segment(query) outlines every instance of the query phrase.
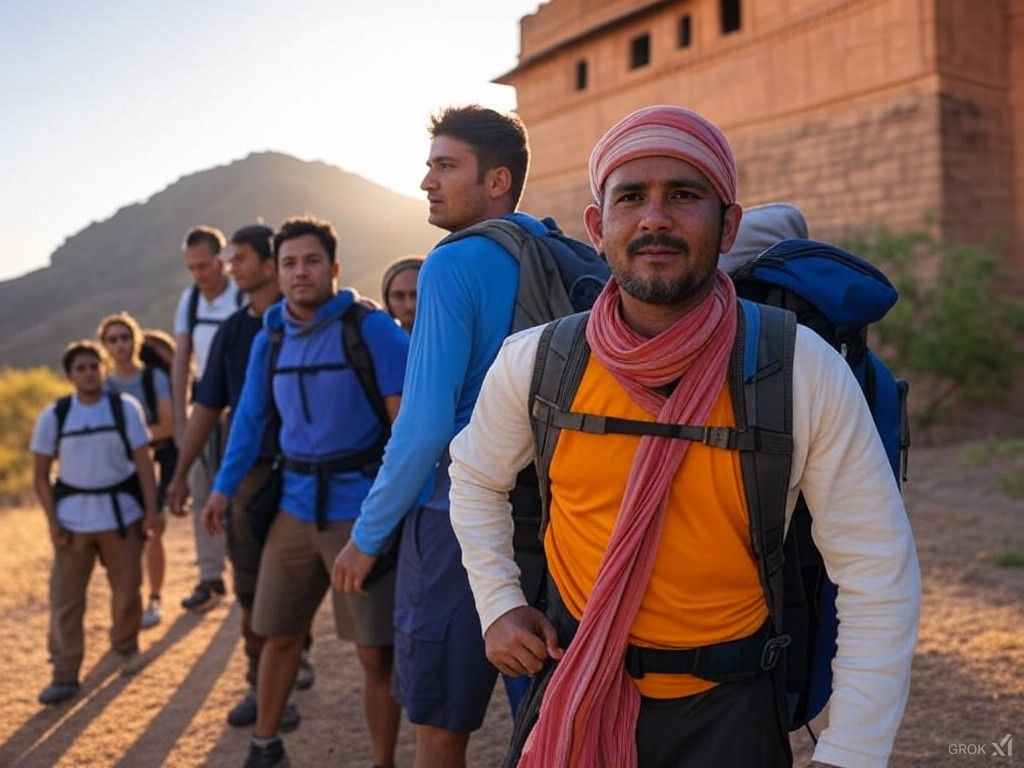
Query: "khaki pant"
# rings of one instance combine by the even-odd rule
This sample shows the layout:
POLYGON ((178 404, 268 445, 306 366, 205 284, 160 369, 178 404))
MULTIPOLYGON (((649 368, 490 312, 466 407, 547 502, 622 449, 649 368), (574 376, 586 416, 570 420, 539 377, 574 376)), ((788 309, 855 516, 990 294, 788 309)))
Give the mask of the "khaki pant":
POLYGON ((110 643, 114 651, 128 653, 137 650, 142 610, 141 589, 142 571, 141 561, 144 542, 141 522, 137 521, 127 527, 127 536, 123 538, 114 530, 92 533, 73 533, 68 547, 56 550, 50 581, 50 603, 51 609, 48 648, 53 668, 53 681, 59 683, 77 683, 84 652, 83 620, 86 607, 86 593, 88 582, 97 558, 105 569, 111 592, 111 616, 110 643))

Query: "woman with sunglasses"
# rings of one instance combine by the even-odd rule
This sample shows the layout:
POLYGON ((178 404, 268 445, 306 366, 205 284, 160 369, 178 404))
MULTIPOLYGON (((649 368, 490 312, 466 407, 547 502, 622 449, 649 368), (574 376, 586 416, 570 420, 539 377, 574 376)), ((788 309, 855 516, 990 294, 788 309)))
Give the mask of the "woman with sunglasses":
MULTIPOLYGON (((157 509, 163 511, 167 484, 173 472, 174 446, 170 379, 164 371, 154 366, 148 373, 140 357, 143 343, 143 331, 133 316, 124 311, 103 317, 97 329, 97 334, 112 363, 106 386, 113 391, 130 394, 138 399, 144 408, 152 439, 155 463, 161 465, 157 497, 157 509)), ((161 534, 149 536, 144 552, 144 562, 146 577, 149 583, 150 595, 142 620, 143 630, 155 625, 161 621, 161 593, 166 567, 165 554, 161 534)))

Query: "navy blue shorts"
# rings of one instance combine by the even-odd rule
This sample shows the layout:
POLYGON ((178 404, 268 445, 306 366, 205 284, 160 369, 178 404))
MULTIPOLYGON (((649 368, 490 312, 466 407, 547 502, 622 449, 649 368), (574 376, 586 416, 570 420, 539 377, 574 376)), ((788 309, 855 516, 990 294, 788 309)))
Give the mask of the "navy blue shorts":
POLYGON ((413 724, 431 726, 457 732, 472 732, 482 725, 497 676, 497 669, 487 661, 479 620, 448 512, 421 508, 409 513, 404 525, 398 559, 395 604, 395 694, 413 724))

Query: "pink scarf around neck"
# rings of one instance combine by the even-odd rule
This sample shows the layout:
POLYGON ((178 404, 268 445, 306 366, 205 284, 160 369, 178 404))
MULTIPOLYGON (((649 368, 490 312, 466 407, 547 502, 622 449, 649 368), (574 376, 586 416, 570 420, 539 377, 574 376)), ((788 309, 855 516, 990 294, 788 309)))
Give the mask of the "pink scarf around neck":
MULTIPOLYGON (((650 578, 660 538, 669 489, 690 443, 685 440, 645 436, 641 437, 628 477, 622 506, 574 640, 554 672, 543 699, 538 720, 525 746, 518 768, 636 768, 635 730, 641 696, 625 668, 624 659, 631 627, 650 578)), ((618 285, 612 279, 595 303, 585 335, 595 357, 637 403, 663 423, 704 424, 724 384, 736 329, 735 293, 730 278, 718 270, 713 290, 699 306, 651 340, 628 327, 621 317, 618 285), (668 398, 654 389, 679 381, 668 398)))

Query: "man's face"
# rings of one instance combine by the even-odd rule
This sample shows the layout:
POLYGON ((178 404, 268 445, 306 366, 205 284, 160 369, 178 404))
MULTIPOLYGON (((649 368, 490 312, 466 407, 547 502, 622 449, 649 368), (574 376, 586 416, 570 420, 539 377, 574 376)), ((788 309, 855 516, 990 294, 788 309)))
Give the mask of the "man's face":
POLYGON ((419 268, 408 268, 395 275, 390 282, 385 300, 387 311, 398 320, 404 329, 408 332, 412 331, 415 315, 417 295, 417 279, 419 272, 419 268))
POLYGON ((596 248, 605 254, 623 293, 623 301, 686 310, 696 305, 711 289, 719 255, 732 246, 741 214, 739 206, 730 206, 722 217, 722 202, 707 178, 694 166, 681 160, 664 157, 646 157, 627 162, 612 171, 606 182, 602 206, 591 205, 585 212, 585 223, 596 248))
POLYGON ((78 353, 71 361, 67 376, 80 396, 94 397, 102 392, 106 377, 106 368, 102 361, 93 353, 84 351, 78 353))
POLYGON ((211 246, 205 242, 200 242, 195 245, 186 248, 184 252, 185 265, 194 283, 202 290, 215 288, 223 278, 223 263, 219 255, 215 254, 211 246))
POLYGON ((428 223, 452 232, 465 228, 490 217, 490 200, 487 193, 487 173, 482 181, 478 181, 478 159, 471 145, 446 135, 439 135, 432 140, 428 162, 428 170, 419 187, 426 192, 429 206, 428 223))
POLYGON ((293 314, 301 318, 308 318, 334 296, 334 281, 338 273, 338 264, 330 261, 327 253, 319 239, 314 234, 307 234, 286 240, 280 244, 278 252, 278 276, 281 289, 293 314))
POLYGON ((230 270, 240 290, 244 292, 252 292, 263 288, 271 281, 277 279, 273 259, 261 259, 259 254, 253 246, 248 243, 236 243, 229 246, 231 250, 229 261, 230 270))

